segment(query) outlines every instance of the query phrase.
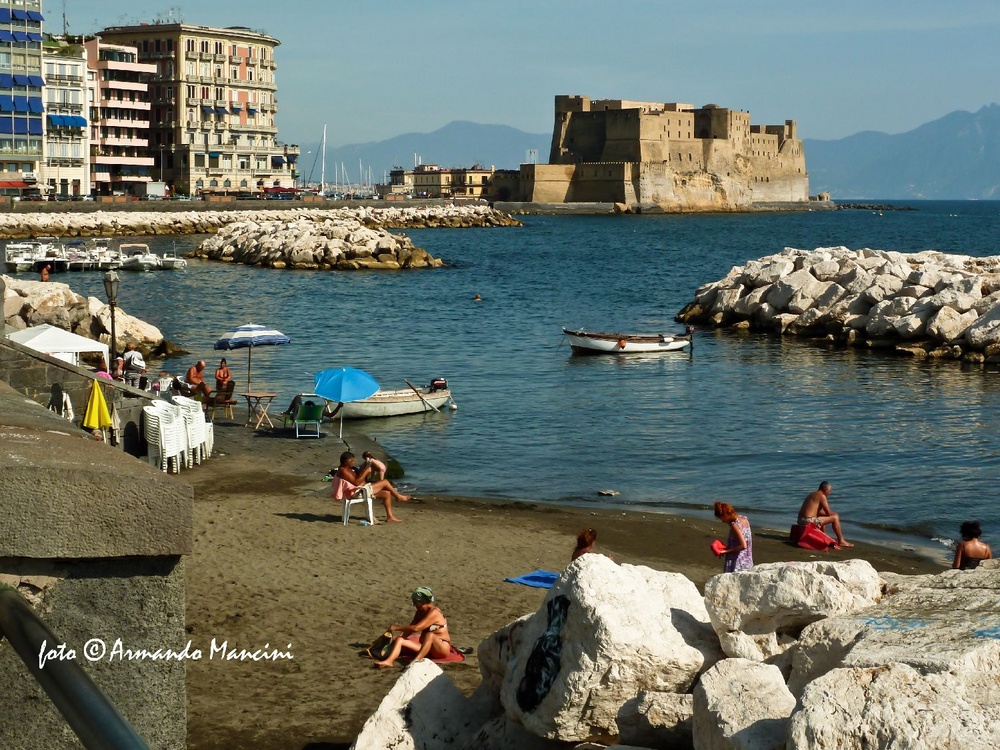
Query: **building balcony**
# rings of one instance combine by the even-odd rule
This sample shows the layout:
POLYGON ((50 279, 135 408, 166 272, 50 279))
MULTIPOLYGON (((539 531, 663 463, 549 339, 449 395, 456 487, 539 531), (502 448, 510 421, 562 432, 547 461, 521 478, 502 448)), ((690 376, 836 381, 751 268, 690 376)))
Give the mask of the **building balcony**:
POLYGON ((148 129, 150 125, 150 121, 146 120, 128 120, 115 117, 102 117, 96 122, 101 126, 122 127, 126 127, 138 129, 148 129))
POLYGON ((215 53, 213 58, 215 62, 219 62, 224 63, 228 62, 229 56, 226 54, 215 53))
POLYGON ((98 82, 101 89, 110 89, 128 91, 140 91, 145 92, 149 86, 145 82, 131 81, 109 80, 105 79, 98 82))
POLYGON ((151 157, 127 156, 110 156, 98 155, 92 157, 92 163, 98 164, 113 165, 148 166, 152 167, 155 163, 155 159, 151 157))
POLYGON ((157 65, 151 64, 126 62, 109 60, 98 60, 93 63, 96 70, 113 70, 126 72, 149 73, 157 73, 157 65))
POLYGON ((97 105, 103 109, 148 110, 152 107, 150 101, 138 101, 111 99, 100 99, 97 105))
POLYGON ((241 56, 231 56, 230 60, 232 64, 240 65, 244 62, 244 58, 241 56))
POLYGON ((147 148, 149 144, 148 139, 136 139, 108 137, 99 140, 100 144, 106 146, 126 147, 141 148, 147 148))
MULTIPOLYGON (((197 59, 204 61, 213 61, 213 53, 207 52, 201 52, 201 51, 197 53, 197 59)), ((189 53, 189 58, 194 56, 189 53)))
POLYGON ((47 85, 60 84, 82 84, 84 80, 83 75, 62 75, 55 73, 44 75, 47 85))
POLYGON ((112 175, 112 182, 116 181, 133 183, 140 182, 148 182, 152 181, 152 177, 148 175, 112 175))

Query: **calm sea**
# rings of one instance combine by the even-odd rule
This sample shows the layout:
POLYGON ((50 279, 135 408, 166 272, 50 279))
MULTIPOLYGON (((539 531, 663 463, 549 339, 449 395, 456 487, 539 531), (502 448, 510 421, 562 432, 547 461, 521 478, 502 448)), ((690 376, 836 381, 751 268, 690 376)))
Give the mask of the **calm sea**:
MULTIPOLYGON (((414 242, 450 263, 449 269, 400 273, 337 273, 273 271, 198 261, 183 273, 124 274, 118 304, 129 313, 152 322, 192 355, 166 364, 180 372, 199 357, 217 363, 212 343, 232 326, 249 321, 272 325, 293 338, 290 346, 255 349, 253 383, 280 392, 276 405, 312 387, 312 372, 345 364, 370 371, 386 389, 446 377, 460 408, 451 414, 358 422, 355 427, 375 438, 406 468, 406 481, 422 492, 654 508, 699 515, 716 499, 728 500, 758 522, 783 527, 793 522, 800 501, 823 479, 835 484, 831 501, 855 536, 913 544, 956 535, 961 520, 978 518, 993 541, 1000 542, 1000 512, 990 495, 999 472, 1000 380, 997 369, 922 362, 858 350, 844 351, 778 336, 701 330, 691 354, 620 358, 572 358, 560 327, 632 331, 674 331, 673 318, 699 285, 720 278, 733 266, 789 246, 806 249, 837 245, 911 251, 929 249, 975 255, 995 255, 1000 231, 1000 202, 916 202, 912 211, 855 211, 683 216, 524 217, 524 228, 411 231, 414 242), (604 488, 621 493, 610 501, 596 494, 604 488)), ((82 293, 103 297, 98 273, 62 277, 82 293)), ((240 386, 245 385, 245 350, 228 354, 240 386)), ((178 237, 177 250, 186 252, 202 238, 178 237)), ((154 250, 170 249, 171 239, 149 238, 154 250)), ((331 465, 341 447, 330 441, 331 465)))

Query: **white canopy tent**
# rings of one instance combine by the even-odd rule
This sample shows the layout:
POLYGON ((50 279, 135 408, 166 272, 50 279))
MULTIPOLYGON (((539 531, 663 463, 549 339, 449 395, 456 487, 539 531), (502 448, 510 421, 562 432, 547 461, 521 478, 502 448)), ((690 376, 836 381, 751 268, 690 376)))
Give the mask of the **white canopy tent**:
POLYGON ((8 334, 7 338, 36 350, 50 355, 73 365, 79 365, 79 354, 86 352, 98 352, 102 354, 109 365, 109 345, 81 336, 77 335, 60 328, 47 324, 37 326, 21 330, 8 334))

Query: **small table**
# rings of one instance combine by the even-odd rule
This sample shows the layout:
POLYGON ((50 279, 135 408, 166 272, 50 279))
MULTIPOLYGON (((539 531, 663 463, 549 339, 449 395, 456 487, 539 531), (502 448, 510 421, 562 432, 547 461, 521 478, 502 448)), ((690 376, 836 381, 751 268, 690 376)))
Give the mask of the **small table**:
POLYGON ((253 421, 255 430, 260 428, 265 421, 272 429, 274 426, 268 415, 268 410, 271 403, 278 394, 267 392, 252 392, 239 394, 246 399, 248 410, 248 419, 244 426, 248 427, 253 421))

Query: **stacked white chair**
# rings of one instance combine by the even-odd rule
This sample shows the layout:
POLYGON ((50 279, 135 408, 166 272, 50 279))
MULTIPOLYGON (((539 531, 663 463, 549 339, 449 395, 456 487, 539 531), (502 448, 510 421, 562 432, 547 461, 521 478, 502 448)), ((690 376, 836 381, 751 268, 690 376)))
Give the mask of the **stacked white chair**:
POLYGON ((182 433, 178 426, 175 415, 171 412, 159 409, 152 406, 147 406, 142 408, 144 413, 144 434, 148 447, 148 458, 151 465, 158 466, 162 471, 167 472, 172 458, 175 473, 179 473, 184 451, 184 446, 181 440, 182 433))
MULTIPOLYGON (((189 469, 192 465, 192 453, 190 448, 183 409, 178 405, 162 399, 153 399, 152 406, 161 416, 161 429, 170 457, 178 456, 189 469)), ((180 468, 178 462, 177 469, 178 473, 180 468)))
POLYGON ((174 404, 181 409, 188 440, 188 467, 192 467, 192 461, 200 465, 204 456, 205 430, 205 419, 200 403, 192 399, 181 396, 174 396, 174 404))
POLYGON ((214 447, 214 423, 206 419, 205 420, 205 435, 204 450, 205 458, 210 458, 214 447))

